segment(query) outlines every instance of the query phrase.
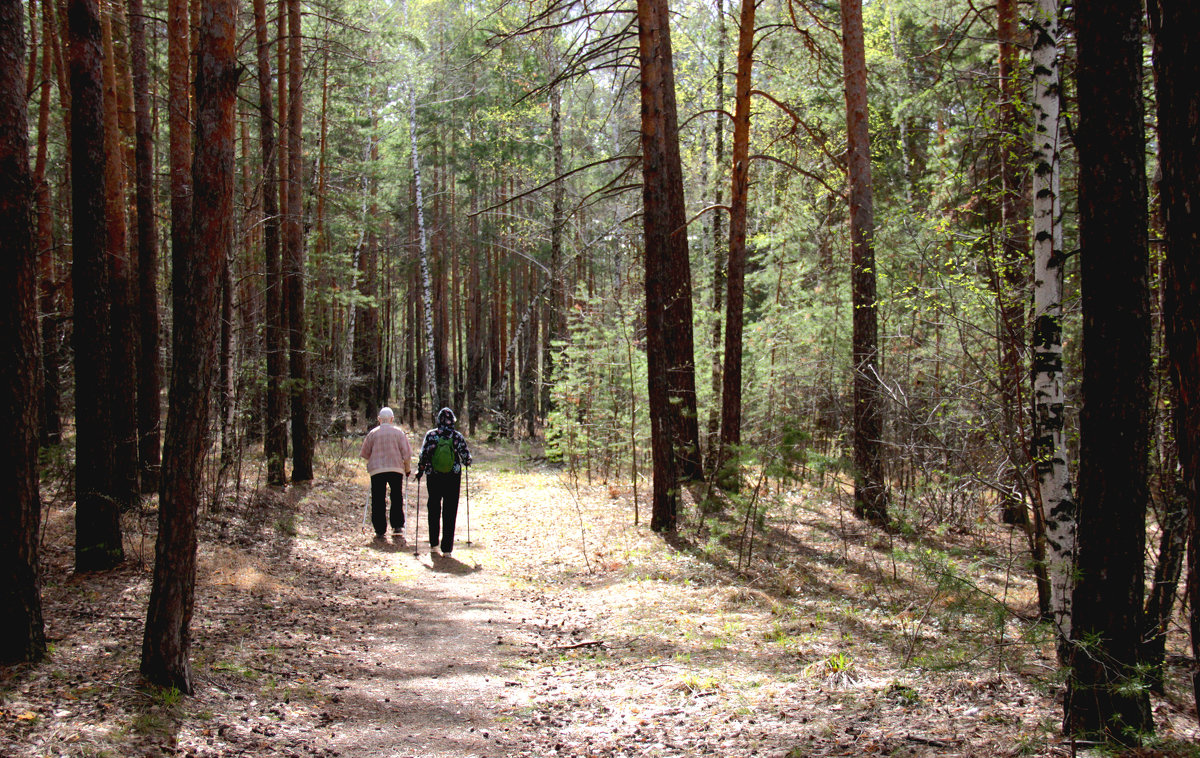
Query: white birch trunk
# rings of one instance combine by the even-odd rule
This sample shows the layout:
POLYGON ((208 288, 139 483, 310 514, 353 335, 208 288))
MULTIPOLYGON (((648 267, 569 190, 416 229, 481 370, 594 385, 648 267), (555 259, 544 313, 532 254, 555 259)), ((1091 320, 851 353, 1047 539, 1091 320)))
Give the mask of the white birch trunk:
POLYGON ((1032 52, 1035 168, 1033 172, 1034 292, 1033 378, 1034 424, 1032 447, 1040 494, 1040 504, 1046 529, 1053 620, 1062 640, 1069 639, 1075 551, 1076 510, 1064 442, 1064 404, 1062 345, 1062 306, 1063 262, 1059 192, 1060 161, 1059 116, 1060 75, 1059 71, 1060 29, 1058 0, 1037 0, 1031 25, 1035 38, 1032 52))
POLYGON ((435 419, 440 408, 437 393, 437 385, 433 320, 433 304, 427 242, 423 209, 423 194, 418 151, 415 88, 410 82, 409 87, 409 113, 412 169, 414 176, 416 213, 419 249, 419 261, 422 280, 422 291, 424 307, 424 324, 426 340, 426 369, 429 395, 431 403, 431 413, 435 419))

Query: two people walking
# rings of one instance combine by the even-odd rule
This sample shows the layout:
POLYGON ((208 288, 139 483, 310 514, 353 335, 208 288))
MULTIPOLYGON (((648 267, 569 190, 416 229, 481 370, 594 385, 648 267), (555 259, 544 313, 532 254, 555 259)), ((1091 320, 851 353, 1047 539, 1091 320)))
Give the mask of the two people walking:
MULTIPOLYGON (((456 417, 450 408, 442 408, 437 415, 437 426, 426 433, 419 454, 416 475, 418 482, 423 475, 427 477, 429 539, 431 550, 438 548, 444 556, 452 553, 463 469, 471 464, 472 459, 465 437, 454 428, 456 417)), ((386 406, 379 411, 378 425, 368 433, 359 455, 366 460, 371 480, 371 514, 377 540, 384 539, 389 520, 394 534, 402 536, 404 525, 403 479, 411 474, 412 451, 405 432, 395 422, 394 412, 386 406), (390 490, 390 520, 387 511, 386 490, 390 490)))

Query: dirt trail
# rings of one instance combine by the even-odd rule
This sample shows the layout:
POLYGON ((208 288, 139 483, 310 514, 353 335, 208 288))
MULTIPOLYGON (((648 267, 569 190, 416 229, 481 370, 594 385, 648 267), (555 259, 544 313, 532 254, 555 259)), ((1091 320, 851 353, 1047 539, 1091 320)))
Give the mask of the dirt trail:
MULTIPOLYGON (((414 485, 408 485, 405 535, 392 534, 380 543, 361 524, 361 498, 365 498, 367 479, 361 474, 351 481, 308 493, 299 509, 311 516, 298 524, 289 564, 305 587, 303 602, 326 600, 326 604, 299 613, 331 619, 328 634, 322 637, 327 652, 316 665, 326 670, 320 689, 327 701, 319 714, 312 745, 342 756, 425 756, 441 758, 509 755, 528 740, 517 723, 499 715, 527 700, 522 685, 507 675, 536 641, 537 634, 521 622, 530 615, 526 604, 506 593, 506 579, 498 573, 489 548, 494 532, 478 522, 480 487, 486 492, 487 476, 476 475, 476 520, 467 545, 466 502, 461 503, 456 548, 451 556, 430 552, 424 490, 422 486, 419 547, 414 556, 414 485)), ((289 573, 280 563, 275 565, 277 576, 289 573)))
MULTIPOLYGON (((144 687, 137 673, 153 546, 153 513, 127 525, 131 561, 116 572, 71 576, 72 510, 51 507, 47 530, 44 599, 52 656, 40 666, 0 669, 0 757, 74 757, 423 758, 819 757, 840 755, 965 756, 1070 755, 1056 727, 1060 710, 1051 636, 1014 609, 1032 608, 1034 589, 1012 535, 998 528, 909 544, 846 517, 843 505, 814 490, 780 493, 773 517, 744 540, 746 519, 716 519, 666 540, 646 529, 646 493, 641 493, 641 526, 629 487, 572 482, 563 471, 529 461, 517 448, 479 449, 470 482, 470 547, 464 501, 453 557, 431 557, 425 538, 414 557, 412 503, 405 535, 376 544, 360 522, 369 482, 348 439, 311 487, 290 487, 285 495, 247 485, 204 514, 192 649, 198 693, 190 699, 144 687)), ((1160 737, 1194 741, 1196 733, 1184 665, 1171 665, 1168 697, 1154 699, 1160 737)), ((1170 645, 1176 664, 1187 647, 1181 636, 1170 645)))

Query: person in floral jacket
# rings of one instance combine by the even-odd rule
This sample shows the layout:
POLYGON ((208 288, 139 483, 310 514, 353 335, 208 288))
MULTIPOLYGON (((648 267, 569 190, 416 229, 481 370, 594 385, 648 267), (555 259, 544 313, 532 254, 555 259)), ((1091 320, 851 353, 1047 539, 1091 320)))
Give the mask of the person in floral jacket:
POLYGON ((454 427, 457 418, 451 409, 442 407, 437 416, 437 427, 427 432, 421 447, 416 474, 418 481, 423 474, 427 476, 429 539, 431 551, 440 547, 441 555, 450 555, 453 549, 454 534, 463 468, 470 465, 472 460, 466 439, 454 427))

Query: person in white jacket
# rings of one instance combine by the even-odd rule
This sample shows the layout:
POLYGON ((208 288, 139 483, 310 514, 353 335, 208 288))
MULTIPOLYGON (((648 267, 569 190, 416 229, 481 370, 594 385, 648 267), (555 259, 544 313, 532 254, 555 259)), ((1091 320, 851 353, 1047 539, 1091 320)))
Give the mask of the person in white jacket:
POLYGON ((391 501, 390 522, 394 534, 402 536, 404 525, 404 478, 411 473, 411 446, 404 430, 395 423, 394 413, 390 407, 382 407, 377 417, 378 425, 368 433, 363 443, 360 456, 367 461, 367 469, 371 479, 371 508, 372 522, 377 539, 384 539, 389 518, 386 510, 385 489, 390 488, 391 501))

